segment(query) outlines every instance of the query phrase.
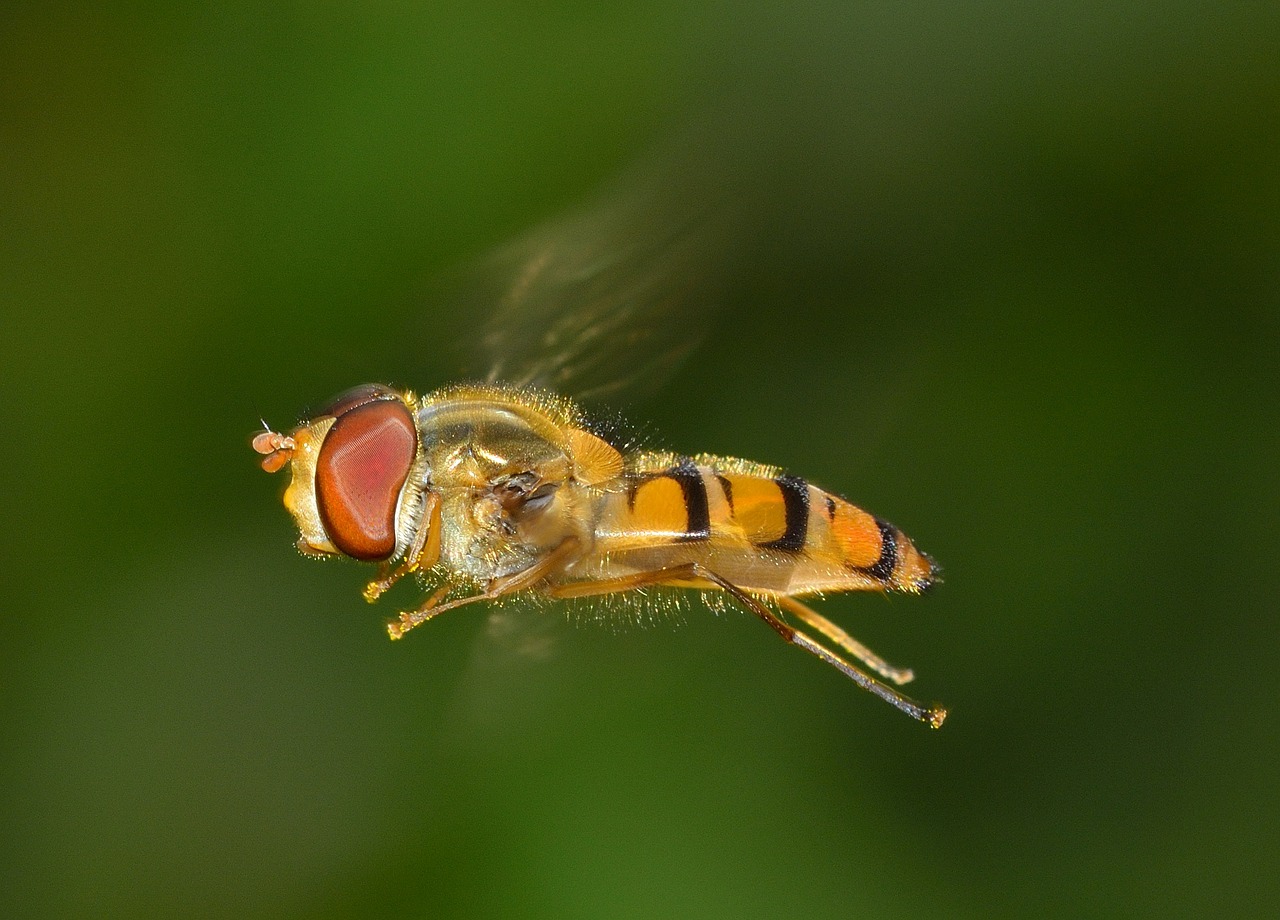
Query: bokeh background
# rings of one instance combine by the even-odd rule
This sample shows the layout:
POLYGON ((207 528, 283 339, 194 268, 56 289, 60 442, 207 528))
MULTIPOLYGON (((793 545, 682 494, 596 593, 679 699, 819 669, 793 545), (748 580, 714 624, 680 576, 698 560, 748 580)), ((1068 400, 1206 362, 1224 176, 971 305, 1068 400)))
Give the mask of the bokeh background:
POLYGON ((5 6, 0 15, 0 353, 5 411, 0 658, 0 914, 11 917, 1176 917, 1273 915, 1277 901, 1277 617, 1280 207, 1280 8, 1216 3, 931 4, 223 3, 5 6), (626 411, 675 450, 730 453, 782 464, 896 521, 944 564, 948 581, 928 598, 834 597, 822 608, 887 657, 917 669, 916 695, 945 701, 953 715, 940 733, 911 722, 741 615, 700 613, 622 634, 542 618, 549 654, 513 655, 485 611, 460 611, 392 646, 381 623, 412 591, 367 608, 360 567, 300 559, 278 493, 247 447, 260 415, 283 426, 332 393, 368 379, 432 388, 451 379, 444 355, 479 322, 430 298, 433 279, 582 200, 648 150, 696 134, 741 177, 767 243, 746 263, 704 346, 657 398, 626 411))

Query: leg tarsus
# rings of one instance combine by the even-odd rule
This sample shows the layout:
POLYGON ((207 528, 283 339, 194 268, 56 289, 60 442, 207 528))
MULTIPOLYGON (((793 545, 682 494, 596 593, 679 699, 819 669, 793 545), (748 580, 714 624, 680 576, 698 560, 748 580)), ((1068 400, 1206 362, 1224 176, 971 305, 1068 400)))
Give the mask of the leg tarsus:
POLYGON ((378 576, 369 582, 362 591, 362 595, 367 602, 372 604, 407 573, 407 569, 403 566, 392 569, 384 563, 379 568, 378 576))
POLYGON ((444 610, 459 605, 459 601, 441 605, 440 601, 453 589, 452 583, 446 583, 431 594, 419 607, 412 611, 400 612, 397 619, 388 622, 387 627, 390 638, 396 640, 402 638, 408 631, 434 617, 444 610))

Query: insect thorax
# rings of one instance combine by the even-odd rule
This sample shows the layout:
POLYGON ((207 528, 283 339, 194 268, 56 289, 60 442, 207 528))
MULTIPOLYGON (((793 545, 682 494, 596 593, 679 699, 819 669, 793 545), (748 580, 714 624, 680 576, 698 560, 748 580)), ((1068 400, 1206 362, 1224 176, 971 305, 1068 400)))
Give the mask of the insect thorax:
POLYGON ((572 483, 565 422, 532 401, 508 391, 486 389, 448 393, 428 400, 417 414, 430 489, 441 496, 441 561, 452 570, 480 581, 523 570, 578 529, 573 513, 580 505, 572 483))

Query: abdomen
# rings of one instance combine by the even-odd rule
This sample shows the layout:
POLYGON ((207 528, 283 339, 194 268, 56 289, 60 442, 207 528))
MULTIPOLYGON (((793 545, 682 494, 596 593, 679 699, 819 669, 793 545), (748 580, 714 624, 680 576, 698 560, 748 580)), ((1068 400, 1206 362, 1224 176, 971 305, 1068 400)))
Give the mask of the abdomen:
POLYGON ((736 585, 750 591, 789 595, 856 590, 921 592, 936 579, 935 565, 898 528, 796 476, 746 461, 706 456, 683 458, 655 455, 643 458, 619 482, 619 488, 602 496, 596 509, 595 542, 589 555, 573 567, 572 576, 604 579, 698 561, 736 585))

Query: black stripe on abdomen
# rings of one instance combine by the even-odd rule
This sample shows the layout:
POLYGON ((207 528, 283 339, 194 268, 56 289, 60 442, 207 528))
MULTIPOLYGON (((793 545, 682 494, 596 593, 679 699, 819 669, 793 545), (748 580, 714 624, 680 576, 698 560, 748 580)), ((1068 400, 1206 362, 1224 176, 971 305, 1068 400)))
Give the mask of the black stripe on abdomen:
POLYGON ((809 510, 809 490, 807 482, 803 479, 788 473, 774 479, 780 490, 784 504, 785 514, 785 529, 781 537, 768 543, 758 544, 763 548, 781 550, 791 552, 799 552, 804 548, 807 537, 809 510))
POLYGON ((684 541, 697 541, 709 539, 711 535, 709 505, 706 485, 701 473, 691 460, 686 458, 665 474, 677 482, 682 491, 687 513, 686 533, 680 539, 684 541))
POLYGON ((898 562, 897 539, 897 531, 892 525, 876 517, 876 524, 880 532, 882 543, 881 552, 877 561, 870 566, 860 568, 863 572, 882 581, 889 581, 898 562))

